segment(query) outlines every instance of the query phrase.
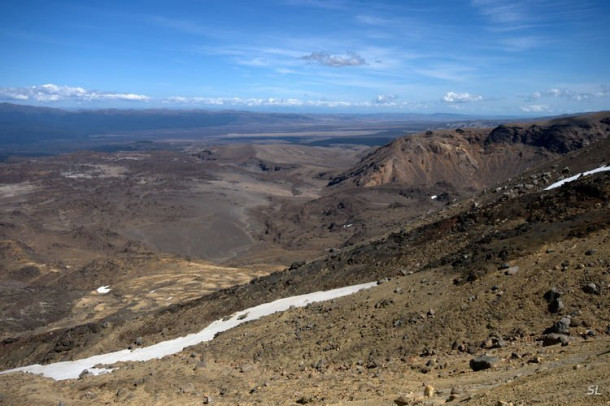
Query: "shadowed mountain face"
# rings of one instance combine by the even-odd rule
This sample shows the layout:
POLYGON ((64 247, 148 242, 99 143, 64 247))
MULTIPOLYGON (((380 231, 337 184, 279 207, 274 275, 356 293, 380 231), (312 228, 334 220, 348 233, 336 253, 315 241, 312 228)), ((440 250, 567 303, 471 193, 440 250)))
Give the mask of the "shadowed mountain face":
POLYGON ((447 183, 460 190, 480 190, 566 153, 581 148, 606 137, 610 134, 610 113, 599 113, 593 115, 559 119, 529 126, 514 125, 510 126, 501 125, 490 131, 486 129, 461 129, 431 132, 400 138, 370 154, 354 167, 331 180, 329 186, 338 185, 368 187, 392 184, 429 187, 442 182, 447 183))
POLYGON ((486 147, 495 144, 520 144, 544 148, 550 152, 564 154, 591 144, 607 136, 610 128, 610 115, 600 114, 589 117, 554 119, 546 125, 533 125, 526 127, 501 125, 494 129, 485 140, 486 147))

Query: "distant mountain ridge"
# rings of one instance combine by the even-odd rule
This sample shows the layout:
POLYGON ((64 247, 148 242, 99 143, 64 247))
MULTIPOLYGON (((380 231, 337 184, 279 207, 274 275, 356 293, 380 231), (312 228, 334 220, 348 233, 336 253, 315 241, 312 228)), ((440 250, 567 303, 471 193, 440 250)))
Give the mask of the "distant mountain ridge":
POLYGON ((92 135, 129 131, 172 129, 187 129, 253 123, 266 123, 297 122, 308 123, 314 120, 309 116, 297 114, 261 113, 238 111, 178 110, 153 109, 149 110, 119 110, 115 109, 70 111, 60 109, 19 105, 7 103, 0 103, 0 143, 23 143, 37 140, 59 138, 80 138, 92 135))
POLYGON ((419 114, 415 113, 369 114, 313 114, 243 111, 238 110, 170 109, 120 109, 72 110, 7 103, 0 103, 0 145, 21 145, 33 142, 58 140, 85 139, 92 136, 150 131, 161 131, 206 129, 206 134, 213 129, 225 129, 230 132, 238 129, 250 132, 277 130, 284 131, 288 128, 316 126, 316 130, 322 130, 339 126, 348 126, 358 129, 371 125, 407 126, 409 131, 440 127, 461 121, 466 127, 471 120, 484 123, 503 122, 497 119, 451 114, 419 114))

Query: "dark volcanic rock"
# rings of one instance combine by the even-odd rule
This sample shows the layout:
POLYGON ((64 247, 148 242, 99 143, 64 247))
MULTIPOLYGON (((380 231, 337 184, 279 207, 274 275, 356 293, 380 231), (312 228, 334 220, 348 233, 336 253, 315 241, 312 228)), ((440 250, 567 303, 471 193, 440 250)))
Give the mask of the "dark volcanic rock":
POLYGON ((481 355, 470 360, 470 366, 473 371, 477 371, 492 368, 500 359, 486 355, 481 355))
POLYGON ((300 261, 296 261, 291 264, 289 269, 291 270, 295 270, 305 265, 306 263, 306 261, 302 260, 300 261))
POLYGON ((594 283, 589 283, 583 287, 583 291, 586 293, 590 294, 594 294, 599 295, 600 293, 598 286, 594 283))
POLYGON ((553 301, 557 299, 561 296, 561 292, 558 291, 557 288, 553 287, 544 294, 543 297, 546 301, 550 303, 553 301))
POLYGON ((549 312, 554 313, 558 313, 565 307, 561 298, 561 294, 558 290, 554 287, 549 290, 543 295, 544 299, 548 301, 548 308, 549 312))
POLYGON ((588 129, 566 123, 567 124, 555 124, 548 126, 533 125, 526 128, 517 126, 509 126, 501 125, 495 128, 489 135, 485 141, 486 146, 494 144, 522 144, 544 148, 550 152, 564 154, 579 149, 596 141, 603 137, 588 129))
POLYGON ((569 329, 571 322, 571 317, 567 316, 561 319, 557 322, 551 327, 547 328, 544 333, 547 334, 554 334, 552 333, 568 335, 569 333, 569 329))
POLYGON ((566 334, 562 334, 550 333, 552 334, 547 334, 543 336, 542 343, 543 341, 543 346, 550 346, 558 344, 565 346, 569 344, 569 338, 566 334))
POLYGON ((552 313, 557 313, 564 309, 564 305, 561 298, 557 298, 550 302, 548 306, 548 310, 552 313))

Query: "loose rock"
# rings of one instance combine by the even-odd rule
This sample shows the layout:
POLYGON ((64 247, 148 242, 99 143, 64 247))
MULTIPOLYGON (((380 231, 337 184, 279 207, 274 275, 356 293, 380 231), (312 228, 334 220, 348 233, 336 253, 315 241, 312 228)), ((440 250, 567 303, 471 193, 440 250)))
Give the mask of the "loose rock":
POLYGON ((550 346, 558 344, 565 346, 569 345, 569 338, 567 335, 563 334, 551 333, 552 334, 547 334, 543 336, 543 346, 550 346))
POLYGON ((594 283, 589 283, 583 287, 583 291, 586 293, 590 294, 594 294, 599 295, 600 293, 598 286, 594 283))
POLYGON ((554 334, 552 333, 568 335, 569 333, 569 327, 571 323, 571 318, 570 316, 566 316, 561 319, 557 322, 551 327, 547 328, 544 332, 546 334, 554 334))
POLYGON ((548 310, 552 313, 557 313, 564 309, 564 305, 562 300, 561 298, 557 298, 550 302, 548 306, 548 310))
POLYGON ((517 266, 516 266, 508 268, 505 272, 505 275, 511 276, 509 275, 514 275, 519 271, 519 267, 517 266))
POLYGON ((499 360, 498 358, 486 355, 481 355, 470 360, 470 367, 475 371, 477 371, 492 368, 499 360))
POLYGON ((547 291, 543 296, 543 298, 549 302, 549 303, 559 298, 563 294, 555 287, 553 287, 547 291))
POLYGON ((411 404, 413 400, 413 395, 411 394, 409 395, 402 395, 395 399, 394 398, 394 403, 399 406, 405 406, 411 404))

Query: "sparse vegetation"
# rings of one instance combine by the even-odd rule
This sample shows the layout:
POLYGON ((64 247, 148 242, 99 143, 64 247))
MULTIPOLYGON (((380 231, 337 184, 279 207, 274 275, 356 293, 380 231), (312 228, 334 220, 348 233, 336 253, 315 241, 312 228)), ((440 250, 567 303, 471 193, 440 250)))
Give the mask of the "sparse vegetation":
POLYGON ((512 124, 492 146, 486 146, 488 130, 435 131, 426 134, 424 165, 397 165, 414 159, 416 135, 357 158, 366 148, 316 148, 293 145, 227 145, 177 151, 82 153, 0 164, 0 183, 16 186, 1 190, 0 252, 2 281, 0 362, 5 368, 34 363, 47 363, 149 345, 197 331, 211 322, 280 298, 377 280, 379 285, 358 294, 287 311, 250 322, 168 358, 123 366, 111 374, 96 376, 84 372, 78 381, 58 382, 15 374, 0 376, 0 401, 55 404, 61 402, 147 404, 151 403, 290 404, 382 405, 387 404, 530 404, 591 404, 588 387, 595 385, 600 393, 594 401, 610 401, 607 348, 610 342, 610 172, 600 172, 545 192, 544 187, 557 180, 610 162, 610 128, 603 113, 574 120, 562 119, 560 137, 573 120, 578 129, 568 132, 573 150, 563 156, 530 142, 512 124), (493 148, 494 171, 477 170, 475 182, 463 177, 460 164, 482 165, 480 148, 493 148), (369 180, 392 166, 397 174, 374 186, 369 180), (428 167, 430 161, 445 165, 443 169, 428 167), (588 137, 589 129, 604 136, 588 137), (342 180, 326 187, 329 178, 342 180))

